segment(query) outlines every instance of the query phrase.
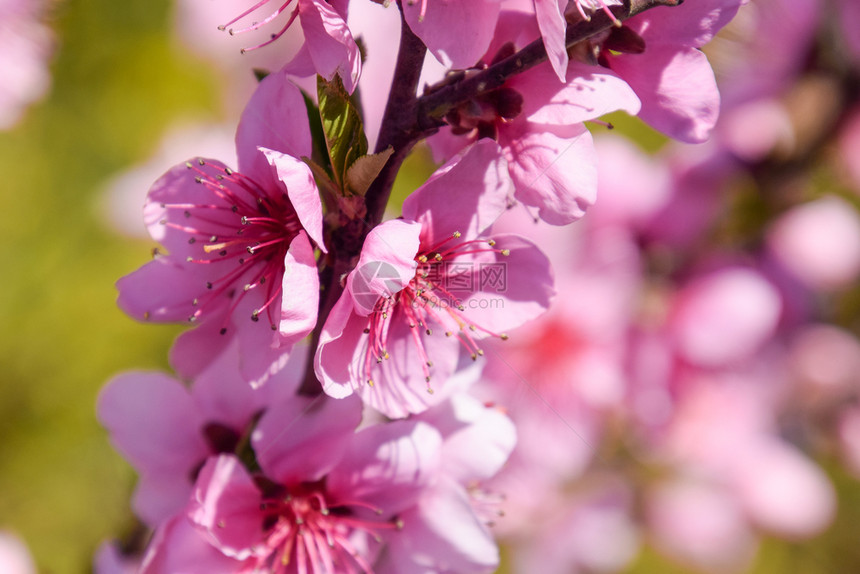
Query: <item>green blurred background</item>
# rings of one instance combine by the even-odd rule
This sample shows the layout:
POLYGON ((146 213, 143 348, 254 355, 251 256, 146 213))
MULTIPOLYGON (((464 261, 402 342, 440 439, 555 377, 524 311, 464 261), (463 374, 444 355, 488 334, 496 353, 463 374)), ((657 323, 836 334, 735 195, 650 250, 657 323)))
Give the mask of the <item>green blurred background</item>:
MULTIPOLYGON (((170 122, 187 115, 204 120, 235 122, 237 118, 221 117, 217 75, 208 65, 178 48, 171 32, 170 3, 165 0, 70 0, 53 4, 51 22, 57 34, 57 47, 52 64, 53 88, 46 99, 32 107, 15 130, 0 133, 0 160, 3 236, 10 240, 9 249, 0 250, 0 266, 4 279, 0 297, 0 438, 0 529, 9 529, 25 539, 43 573, 89 572, 93 552, 102 540, 129 532, 134 526, 128 503, 135 479, 131 470, 111 448, 95 417, 95 399, 103 383, 120 370, 135 368, 166 368, 167 350, 178 328, 141 325, 125 317, 115 306, 114 280, 144 263, 153 244, 116 235, 110 230, 100 205, 107 178, 153 154, 170 122)), ((834 573, 860 571, 860 553, 855 526, 860 520, 860 491, 855 481, 836 472, 830 473, 840 493, 840 516, 824 537, 804 545, 766 541, 756 566, 756 572, 834 573)), ((685 572, 646 549, 629 572, 654 573, 685 572)), ((650 136, 634 123, 620 119, 620 129, 646 141, 650 136)))

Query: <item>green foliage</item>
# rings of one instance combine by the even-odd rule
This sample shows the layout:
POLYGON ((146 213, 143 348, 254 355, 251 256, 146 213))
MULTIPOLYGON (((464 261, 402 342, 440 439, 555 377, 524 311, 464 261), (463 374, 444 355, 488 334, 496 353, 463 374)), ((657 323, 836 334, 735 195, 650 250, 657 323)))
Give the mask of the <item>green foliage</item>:
POLYGON ((367 154, 368 146, 359 111, 345 90, 339 77, 335 76, 332 82, 327 82, 322 78, 318 77, 318 96, 320 116, 327 150, 332 178, 337 187, 345 193, 350 193, 347 184, 348 170, 358 158, 367 154))

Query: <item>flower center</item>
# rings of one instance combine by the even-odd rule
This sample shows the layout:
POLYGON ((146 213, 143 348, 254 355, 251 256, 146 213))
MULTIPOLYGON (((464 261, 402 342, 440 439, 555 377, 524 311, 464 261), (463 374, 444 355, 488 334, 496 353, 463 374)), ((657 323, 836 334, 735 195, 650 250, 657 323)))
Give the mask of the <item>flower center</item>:
POLYGON ((260 507, 265 517, 263 526, 267 533, 264 551, 255 556, 255 567, 263 571, 275 573, 294 571, 316 574, 342 572, 346 574, 373 573, 372 565, 362 553, 362 546, 356 544, 356 535, 366 535, 381 543, 380 530, 402 528, 400 519, 381 519, 382 511, 360 502, 343 502, 331 504, 326 498, 323 481, 311 484, 301 484, 295 491, 285 495, 265 497, 260 507), (372 514, 373 519, 363 518, 366 514, 372 514))
MULTIPOLYGON (((269 3, 269 0, 261 0, 228 22, 218 27, 222 31, 227 30, 230 35, 245 33, 257 30, 270 23, 283 13, 292 2, 292 0, 287 0, 280 5, 275 11, 260 21, 254 21, 249 25, 243 28, 237 29, 232 28, 231 26, 250 15, 265 5, 269 3)), ((287 22, 278 32, 272 34, 268 40, 258 45, 241 49, 242 53, 260 48, 270 44, 282 36, 289 28, 295 20, 299 13, 298 6, 291 13, 287 22)))
POLYGON ((183 210, 186 220, 183 225, 164 218, 160 223, 180 230, 188 234, 188 244, 199 246, 195 255, 188 255, 186 263, 213 267, 206 274, 205 291, 191 302, 195 310, 187 320, 194 322, 225 297, 232 299, 230 311, 225 318, 220 333, 226 334, 229 317, 246 294, 262 290, 262 303, 252 311, 250 319, 256 322, 265 311, 273 330, 278 329, 273 311, 279 307, 284 269, 284 259, 291 242, 302 227, 285 191, 276 197, 268 194, 253 180, 237 172, 200 160, 186 163, 187 168, 195 173, 195 181, 209 193, 209 202, 162 204, 162 208, 170 210, 183 210))
POLYGON ((461 234, 457 232, 429 248, 421 248, 415 258, 417 266, 415 275, 403 289, 391 296, 379 298, 368 318, 368 324, 364 331, 368 338, 364 369, 370 386, 375 383, 369 375, 373 362, 380 363, 390 357, 386 347, 391 321, 403 321, 408 325, 413 342, 421 360, 428 392, 432 394, 430 369, 433 363, 427 352, 419 328, 428 336, 434 334, 430 324, 442 326, 446 337, 455 337, 470 353, 473 360, 484 354, 475 339, 485 334, 507 341, 507 334, 492 332, 469 320, 465 312, 464 299, 486 287, 482 271, 492 264, 483 267, 472 259, 460 260, 462 256, 490 253, 509 255, 509 250, 497 248, 494 239, 481 239, 459 241, 461 234))

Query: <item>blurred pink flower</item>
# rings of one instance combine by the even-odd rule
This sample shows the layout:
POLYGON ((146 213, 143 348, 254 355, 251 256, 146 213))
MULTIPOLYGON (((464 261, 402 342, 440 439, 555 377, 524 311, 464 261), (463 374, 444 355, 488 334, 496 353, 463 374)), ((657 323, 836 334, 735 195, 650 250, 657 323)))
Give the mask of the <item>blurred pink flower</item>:
POLYGON ((860 106, 856 106, 850 113, 842 125, 839 140, 839 155, 843 169, 845 170, 855 193, 860 195, 860 106))
POLYGON ((240 340, 243 375, 250 381, 258 380, 289 352, 292 345, 310 332, 317 321, 318 277, 312 239, 323 252, 321 200, 309 168, 298 157, 310 155, 310 134, 301 93, 279 72, 262 81, 242 116, 236 136, 239 171, 234 171, 217 160, 194 159, 171 169, 151 188, 144 211, 150 235, 169 251, 117 282, 120 307, 137 319, 164 322, 188 321, 200 325, 180 336, 172 351, 172 365, 185 377, 195 377, 234 336, 240 340), (273 126, 291 126, 290 132, 276 132, 273 126))
POLYGON ((0 530, 0 572, 7 574, 37 574, 36 566, 25 543, 16 535, 7 531, 0 530))
POLYGON ((642 232, 651 219, 671 198, 671 173, 667 162, 647 154, 628 138, 611 135, 603 135, 594 139, 598 162, 597 179, 597 195, 599 200, 589 211, 588 227, 609 226, 625 228, 637 234, 642 232))
POLYGON ((48 61, 53 49, 53 34, 42 22, 47 4, 46 0, 0 0, 0 76, 3 80, 0 84, 0 130, 12 129, 20 119, 26 107, 43 96, 47 91, 51 82, 48 67, 48 61))
POLYGON ((669 321, 669 327, 676 351, 683 359, 701 367, 709 368, 730 366, 755 355, 776 332, 782 306, 779 291, 755 270, 741 267, 729 267, 697 278, 685 285, 677 295, 669 321))
POLYGON ((828 196, 796 207, 783 215, 771 225, 767 232, 767 247, 780 265, 805 286, 810 289, 824 291, 838 290, 852 285, 860 273, 860 215, 852 205, 836 196, 828 196))
POLYGON ((665 436, 663 455, 683 472, 705 477, 733 497, 751 525, 780 536, 792 539, 808 538, 821 532, 832 520, 835 509, 835 493, 826 475, 817 465, 777 435, 773 386, 780 383, 781 374, 777 365, 758 358, 759 365, 748 366, 744 369, 717 373, 693 372, 686 375, 676 407, 674 419, 665 436))
POLYGON ((838 422, 838 436, 840 449, 842 457, 845 462, 848 469, 855 477, 860 478, 860 407, 855 406, 851 406, 844 411, 840 416, 838 422))
POLYGON ((433 397, 432 378, 441 385, 455 369, 461 347, 475 359, 484 353, 477 341, 488 336, 507 338, 506 331, 540 314, 548 306, 553 290, 548 260, 532 243, 513 235, 489 235, 490 226, 507 207, 508 184, 504 162, 494 141, 480 141, 438 171, 403 202, 403 219, 385 222, 372 230, 365 241, 356 269, 347 276, 345 289, 325 323, 315 359, 316 372, 327 394, 340 398, 358 391, 367 404, 393 418, 422 411, 445 395, 433 397))
POLYGON ((818 399, 828 403, 832 401, 839 402, 853 395, 860 386, 860 340, 848 330, 831 324, 823 323, 809 323, 799 328, 792 336, 789 343, 789 360, 793 376, 801 386, 804 397, 808 399, 818 399))
POLYGON ((596 472, 585 484, 580 484, 565 495, 558 493, 553 506, 546 508, 546 512, 523 529, 525 538, 514 538, 509 541, 515 571, 520 573, 565 574, 607 573, 620 571, 635 558, 639 548, 639 533, 632 516, 633 495, 627 484, 613 476, 596 472))
POLYGON ((657 547, 661 551, 682 561, 715 572, 740 571, 752 561, 756 545, 755 536, 737 500, 720 485, 696 476, 680 476, 661 483, 649 490, 646 505, 647 525, 657 547))

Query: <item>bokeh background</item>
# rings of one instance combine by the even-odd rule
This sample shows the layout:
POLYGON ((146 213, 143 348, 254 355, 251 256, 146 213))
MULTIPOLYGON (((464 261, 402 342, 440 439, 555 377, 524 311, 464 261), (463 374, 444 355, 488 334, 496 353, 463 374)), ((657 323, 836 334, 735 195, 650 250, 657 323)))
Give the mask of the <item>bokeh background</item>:
MULTIPOLYGON (((252 65, 266 66, 265 55, 235 67, 236 44, 208 59, 196 40, 198 32, 182 4, 160 0, 55 0, 46 6, 42 19, 54 35, 48 61, 51 78, 49 90, 25 111, 20 121, 0 134, 0 200, 5 248, 0 251, 0 488, 0 530, 13 532, 28 544, 41 573, 89 572, 96 547, 107 538, 126 537, 137 528, 128 506, 135 478, 129 466, 112 450, 94 415, 98 390, 113 374, 126 369, 167 369, 167 350, 179 327, 141 325, 125 317, 115 306, 114 280, 145 262, 154 244, 145 239, 134 214, 150 181, 163 169, 194 154, 230 148, 230 139, 243 99, 253 85, 252 65), (156 170, 127 173, 148 163, 156 170)), ((860 573, 860 484, 832 451, 815 455, 836 488, 839 510, 827 531, 811 540, 787 541, 765 536, 750 571, 757 573, 860 573)), ((755 195, 755 185, 748 182, 732 200, 736 225, 724 229, 730 241, 754 228, 769 216, 766 205, 755 195)), ((833 164, 815 155, 796 165, 815 174, 811 198, 824 188, 857 205, 857 197, 833 171, 833 164)), ((647 541, 626 573, 697 572, 655 551, 647 541)), ((611 118, 617 130, 653 154, 665 146, 665 139, 636 121, 620 116, 611 118)), ((425 152, 408 163, 397 190, 400 195, 415 187, 432 168, 425 152)), ((841 322, 856 329, 857 287, 842 290, 837 305, 841 322)), ((812 127, 828 126, 826 99, 808 107, 812 127)), ((199 29, 212 30, 211 22, 197 22, 199 29)), ((0 23, 0 50, 7 31, 0 23)))

